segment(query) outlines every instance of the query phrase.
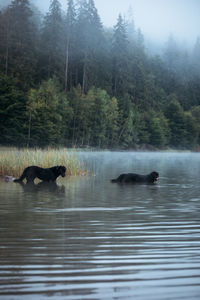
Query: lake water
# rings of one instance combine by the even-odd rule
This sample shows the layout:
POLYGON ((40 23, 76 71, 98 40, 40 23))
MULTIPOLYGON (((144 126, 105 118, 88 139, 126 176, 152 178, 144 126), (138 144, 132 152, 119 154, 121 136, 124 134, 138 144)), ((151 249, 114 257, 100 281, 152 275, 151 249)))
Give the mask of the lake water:
POLYGON ((6 299, 89 299, 142 299, 153 300, 200 299, 200 154, 184 153, 95 152, 79 152, 80 157, 95 176, 59 179, 57 185, 45 184, 32 186, 0 181, 0 299, 6 299), (160 173, 159 183, 154 185, 120 185, 110 183, 110 179, 116 177, 123 172, 134 172, 146 174, 154 170, 160 173))

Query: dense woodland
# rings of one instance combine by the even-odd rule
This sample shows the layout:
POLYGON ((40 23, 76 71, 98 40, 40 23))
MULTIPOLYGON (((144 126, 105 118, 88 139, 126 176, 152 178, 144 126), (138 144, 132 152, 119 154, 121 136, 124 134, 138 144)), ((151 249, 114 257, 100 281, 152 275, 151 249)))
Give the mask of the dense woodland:
POLYGON ((141 30, 137 29, 132 18, 124 19, 120 14, 113 28, 104 28, 93 0, 67 0, 67 11, 63 11, 58 0, 52 0, 48 12, 43 16, 40 11, 27 0, 13 0, 10 5, 1 7, 0 16, 0 145, 7 145, 39 147, 52 146, 116 148, 129 149, 163 149, 167 148, 186 149, 196 149, 200 143, 200 38, 197 37, 196 43, 190 52, 178 44, 174 38, 170 35, 161 55, 152 55, 145 47, 145 41, 141 30))

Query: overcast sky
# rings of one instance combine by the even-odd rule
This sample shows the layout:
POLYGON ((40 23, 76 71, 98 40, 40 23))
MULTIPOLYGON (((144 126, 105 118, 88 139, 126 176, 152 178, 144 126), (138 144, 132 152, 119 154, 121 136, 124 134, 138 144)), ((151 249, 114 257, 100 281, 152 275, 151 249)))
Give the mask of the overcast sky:
POLYGON ((127 13, 128 7, 132 7, 135 23, 137 27, 140 27, 145 35, 147 34, 155 39, 163 39, 171 33, 180 38, 190 40, 196 38, 197 35, 200 35, 200 0, 95 0, 95 2, 103 21, 107 25, 113 25, 116 21, 117 15, 121 12, 122 14, 127 13))
MULTIPOLYGON (((116 21, 119 14, 126 15, 130 7, 132 8, 135 24, 137 28, 140 27, 145 36, 152 38, 156 41, 165 41, 171 33, 182 41, 194 42, 199 34, 200 36, 200 0, 94 0, 96 6, 102 21, 105 26, 112 26, 116 24, 116 21)), ((49 0, 35 0, 34 2, 43 7, 49 7, 49 0)), ((68 0, 59 0, 65 10, 67 1, 68 0)))
MULTIPOLYGON (((198 34, 200 37, 200 0, 94 0, 103 24, 110 27, 116 24, 116 21, 119 14, 126 15, 130 7, 132 8, 135 24, 137 28, 141 28, 144 35, 151 38, 156 42, 165 41, 171 33, 181 41, 185 41, 194 43, 198 34)), ((44 10, 48 9, 50 0, 33 0, 31 1, 44 10)), ((59 0, 65 10, 67 5, 67 0, 59 0)))

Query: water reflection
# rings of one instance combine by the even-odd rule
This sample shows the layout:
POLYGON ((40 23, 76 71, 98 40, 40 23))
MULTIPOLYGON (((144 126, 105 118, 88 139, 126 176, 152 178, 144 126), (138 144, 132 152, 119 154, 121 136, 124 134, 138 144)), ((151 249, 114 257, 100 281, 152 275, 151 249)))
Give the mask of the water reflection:
POLYGON ((199 299, 200 291, 200 224, 199 220, 200 206, 199 188, 200 160, 199 155, 186 154, 130 153, 102 153, 80 153, 81 157, 92 170, 95 176, 60 179, 56 185, 49 184, 23 185, 7 182, 0 182, 0 252, 0 296, 4 299, 38 299, 50 297, 56 299, 62 298, 69 299, 119 299, 123 298, 134 299, 199 299), (158 184, 152 185, 118 185, 110 183, 110 179, 122 172, 134 171, 140 173, 147 173, 153 169, 159 170, 160 178, 158 184))
POLYGON ((61 186, 59 185, 55 182, 50 182, 52 183, 46 182, 40 182, 36 184, 33 182, 28 183, 20 182, 16 184, 18 184, 22 187, 24 192, 38 193, 40 192, 45 193, 45 192, 57 194, 65 194, 65 186, 63 185, 61 186))

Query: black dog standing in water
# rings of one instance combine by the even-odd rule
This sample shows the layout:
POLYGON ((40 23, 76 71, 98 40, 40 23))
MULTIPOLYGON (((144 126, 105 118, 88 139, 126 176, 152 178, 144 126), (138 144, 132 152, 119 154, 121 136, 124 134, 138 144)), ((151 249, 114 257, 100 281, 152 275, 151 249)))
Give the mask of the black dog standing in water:
POLYGON ((159 175, 159 173, 154 171, 147 175, 141 175, 133 173, 131 173, 121 174, 118 178, 114 179, 111 180, 112 183, 153 183, 157 181, 158 181, 159 175))
POLYGON ((49 181, 55 182, 57 178, 58 177, 60 176, 65 177, 66 170, 65 166, 56 166, 49 168, 43 168, 36 166, 30 166, 26 168, 25 168, 20 178, 14 180, 14 182, 22 182, 26 177, 27 183, 33 183, 35 178, 39 178, 41 180, 47 182, 51 182, 49 181))

